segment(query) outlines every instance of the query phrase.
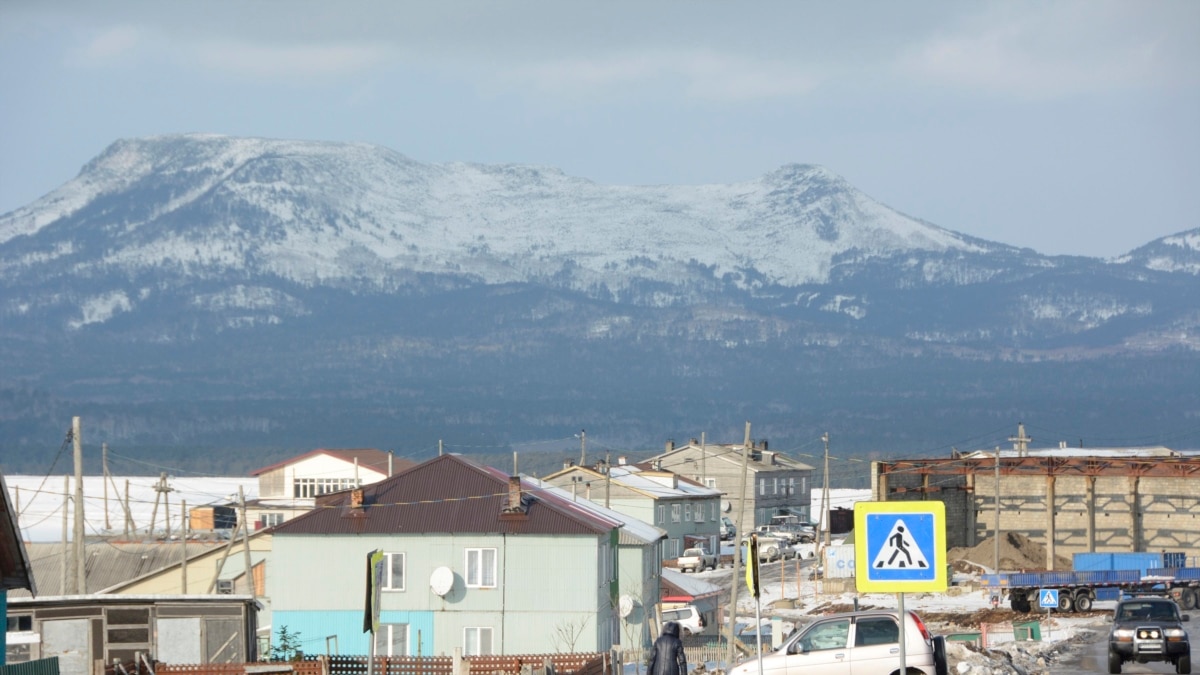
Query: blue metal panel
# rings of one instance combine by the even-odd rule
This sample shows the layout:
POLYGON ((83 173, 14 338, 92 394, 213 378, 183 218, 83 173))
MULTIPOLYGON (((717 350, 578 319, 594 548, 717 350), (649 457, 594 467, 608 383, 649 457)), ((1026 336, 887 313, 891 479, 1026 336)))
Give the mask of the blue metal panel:
POLYGON ((1163 567, 1163 553, 1143 552, 1119 552, 1111 554, 1113 559, 1112 570, 1137 570, 1143 575, 1150 573, 1150 570, 1157 570, 1163 567))
POLYGON ((1085 552, 1073 554, 1073 569, 1077 571, 1090 571, 1113 570, 1113 558, 1111 553, 1106 553, 1085 552))
MULTIPOLYGON (((304 653, 308 655, 324 654, 333 649, 331 638, 336 637, 337 653, 348 655, 367 655, 370 650, 369 633, 363 632, 363 611, 283 611, 275 610, 272 614, 272 643, 277 641, 280 628, 286 626, 289 632, 298 634, 304 653)), ((383 610, 380 615, 381 623, 407 623, 409 627, 409 655, 432 656, 434 640, 432 612, 412 612, 383 610), (418 647, 424 653, 418 654, 418 647)))
POLYGON ((1095 594, 1097 601, 1112 601, 1119 600, 1120 594, 1120 589, 1115 587, 1104 588, 1096 589, 1095 594))

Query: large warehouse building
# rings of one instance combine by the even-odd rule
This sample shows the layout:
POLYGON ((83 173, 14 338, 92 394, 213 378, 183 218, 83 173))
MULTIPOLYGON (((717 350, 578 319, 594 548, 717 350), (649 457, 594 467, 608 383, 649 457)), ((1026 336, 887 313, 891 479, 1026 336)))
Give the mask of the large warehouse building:
POLYGON ((998 533, 1019 532, 1046 546, 1047 569, 1054 569, 1055 558, 1081 552, 1181 552, 1192 565, 1200 553, 1200 456, 1182 454, 1163 447, 1111 449, 1070 448, 1064 444, 1048 449, 1030 449, 1022 426, 1012 449, 971 452, 944 458, 873 462, 872 497, 876 501, 939 500, 946 504, 947 547, 972 547, 998 533))

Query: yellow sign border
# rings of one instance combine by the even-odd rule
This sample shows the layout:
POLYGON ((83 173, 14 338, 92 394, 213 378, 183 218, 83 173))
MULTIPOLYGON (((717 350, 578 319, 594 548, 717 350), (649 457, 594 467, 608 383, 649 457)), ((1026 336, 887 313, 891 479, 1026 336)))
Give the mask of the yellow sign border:
POLYGON ((858 592, 945 592, 948 586, 945 516, 945 504, 941 501, 891 501, 887 502, 858 502, 854 504, 855 538, 855 584, 858 592), (878 513, 911 514, 927 514, 933 516, 933 555, 930 563, 933 567, 934 575, 933 580, 869 580, 868 575, 870 566, 867 537, 867 516, 878 513))

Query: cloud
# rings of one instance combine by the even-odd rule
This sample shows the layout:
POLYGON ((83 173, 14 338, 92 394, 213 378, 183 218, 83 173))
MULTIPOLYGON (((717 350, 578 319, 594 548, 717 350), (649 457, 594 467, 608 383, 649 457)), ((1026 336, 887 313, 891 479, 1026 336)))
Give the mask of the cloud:
POLYGON ((130 55, 143 43, 143 35, 138 29, 132 26, 121 25, 108 28, 86 40, 82 46, 68 52, 67 59, 70 64, 92 67, 112 63, 130 55))
POLYGON ((1176 3, 1117 3, 1088 1, 1032 4, 997 4, 904 50, 899 60, 899 70, 919 80, 1030 98, 1043 98, 1145 86, 1169 86, 1196 81, 1195 29, 1200 15, 1191 5, 1176 3))
POLYGON ((267 45, 242 42, 209 41, 195 44, 187 52, 193 65, 234 75, 256 78, 298 78, 340 76, 364 71, 389 61, 391 51, 383 44, 333 44, 267 45))
POLYGON ((578 94, 586 92, 598 95, 629 86, 676 79, 680 91, 693 98, 714 101, 741 101, 803 95, 811 92, 820 82, 820 78, 791 64, 753 59, 710 50, 682 49, 678 50, 636 50, 515 66, 497 76, 508 84, 519 84, 547 91, 578 94))

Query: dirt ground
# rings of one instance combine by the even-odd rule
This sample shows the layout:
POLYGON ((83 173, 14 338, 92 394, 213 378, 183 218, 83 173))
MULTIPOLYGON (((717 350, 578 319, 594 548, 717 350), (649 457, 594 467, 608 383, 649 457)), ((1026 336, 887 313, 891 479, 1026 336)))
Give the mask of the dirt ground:
MULTIPOLYGON (((1046 548, 1018 532, 1004 534, 1000 542, 1000 570, 1005 571, 1033 571, 1046 569, 1046 548)), ((1005 604, 997 608, 984 607, 973 611, 953 612, 941 612, 921 611, 921 616, 924 621, 946 626, 974 630, 982 623, 998 623, 1027 620, 1032 614, 1013 611, 1005 604)), ((955 548, 948 551, 947 559, 955 572, 971 574, 990 574, 995 566, 996 545, 994 538, 988 538, 975 546, 955 548)), ((830 603, 817 609, 815 613, 851 611, 855 608, 850 605, 830 603)), ((1071 570, 1072 564, 1070 558, 1057 555, 1054 567, 1059 570, 1071 570)), ((1076 613, 1072 616, 1108 616, 1106 611, 1076 613)), ((869 605, 860 605, 860 609, 871 609, 869 605)))
MULTIPOLYGON (((1047 570, 1047 553, 1044 546, 1017 532, 1005 533, 1001 538, 999 549, 1001 571, 1033 571, 1047 570)), ((947 558, 957 571, 969 572, 995 569, 996 539, 988 538, 969 548, 962 547, 949 549, 947 558)), ((1053 569, 1060 571, 1072 570, 1072 560, 1065 556, 1056 556, 1053 569)))

